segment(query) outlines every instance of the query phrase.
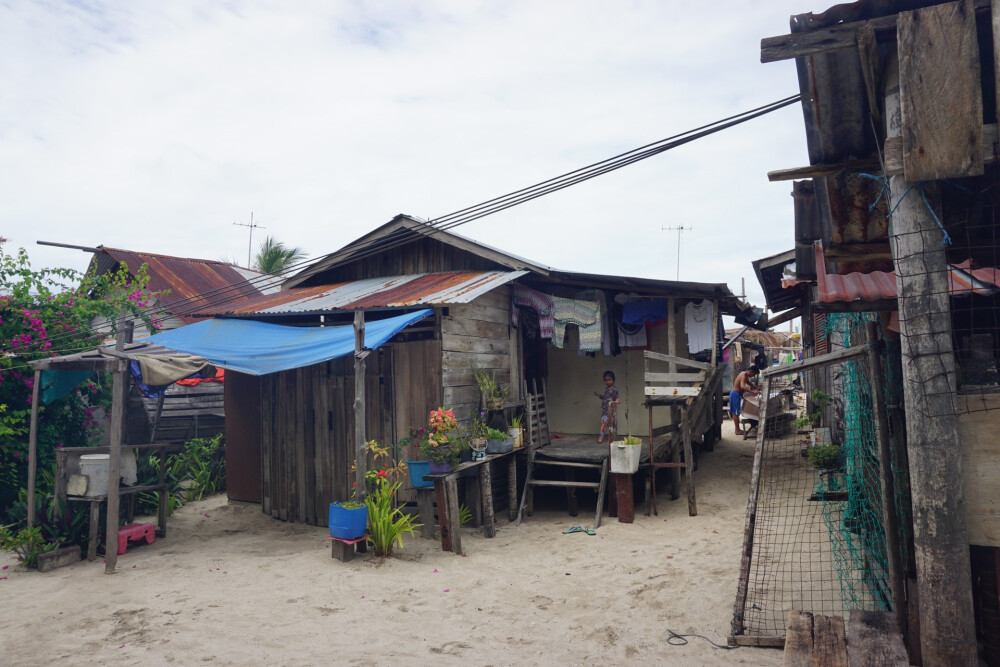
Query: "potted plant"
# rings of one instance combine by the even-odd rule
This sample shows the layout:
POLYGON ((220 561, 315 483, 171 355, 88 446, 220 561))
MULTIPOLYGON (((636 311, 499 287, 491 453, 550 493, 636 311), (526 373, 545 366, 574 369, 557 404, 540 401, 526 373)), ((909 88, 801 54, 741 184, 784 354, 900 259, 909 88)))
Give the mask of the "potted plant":
POLYGON ((346 540, 352 540, 364 536, 367 525, 367 507, 365 503, 354 499, 344 501, 338 501, 330 503, 328 522, 329 530, 331 537, 346 540))
POLYGON ((821 390, 815 389, 811 395, 812 412, 803 411, 795 424, 797 428, 810 427, 812 431, 810 435, 810 443, 812 447, 825 444, 831 444, 831 438, 830 429, 822 426, 824 411, 833 398, 821 390))
POLYGON ((481 395, 485 406, 490 409, 500 409, 508 396, 509 390, 507 386, 496 382, 495 371, 486 371, 485 369, 473 368, 473 374, 474 380, 481 395))
POLYGON ((523 430, 522 426, 523 422, 523 415, 515 415, 510 420, 510 425, 507 432, 512 436, 514 447, 519 448, 523 446, 523 430))
POLYGON ((513 439, 508 433, 493 428, 489 428, 488 432, 487 449, 487 453, 492 454, 499 454, 508 452, 514 450, 513 439))
POLYGON ((641 456, 642 446, 642 440, 629 434, 624 439, 610 442, 610 472, 626 474, 632 474, 637 472, 641 456))
MULTIPOLYGON (((425 488, 432 488, 435 484, 431 481, 424 481, 424 476, 430 473, 429 464, 429 460, 406 459, 406 465, 411 486, 416 489, 425 488)), ((399 444, 403 447, 412 446, 416 448, 418 452, 422 452, 420 445, 426 438, 427 429, 424 427, 418 429, 411 426, 409 432, 409 436, 399 444)))
POLYGON ((809 448, 807 457, 810 463, 820 470, 833 470, 842 468, 845 463, 843 452, 841 447, 833 444, 819 444, 809 448))
POLYGON ((429 421, 424 438, 420 442, 419 451, 430 463, 430 469, 431 473, 449 472, 460 460, 462 451, 468 448, 468 443, 457 433, 458 423, 452 411, 441 408, 430 412, 429 421))
POLYGON ((485 421, 485 412, 480 412, 469 420, 468 433, 469 444, 472 451, 472 460, 478 460, 485 457, 487 450, 487 437, 489 429, 485 421))

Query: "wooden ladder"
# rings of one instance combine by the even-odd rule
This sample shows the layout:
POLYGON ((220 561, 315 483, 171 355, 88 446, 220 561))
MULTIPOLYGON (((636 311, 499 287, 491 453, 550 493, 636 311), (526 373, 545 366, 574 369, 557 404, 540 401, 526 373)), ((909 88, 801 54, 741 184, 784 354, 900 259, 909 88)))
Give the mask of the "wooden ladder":
POLYGON ((548 486, 565 488, 569 492, 579 488, 587 488, 596 489, 598 493, 597 508, 595 513, 594 528, 599 527, 604 502, 608 473, 608 463, 607 459, 599 463, 588 463, 565 461, 536 456, 537 450, 552 443, 548 420, 546 388, 544 378, 539 393, 537 381, 532 380, 532 393, 527 392, 527 381, 524 385, 529 454, 527 464, 526 478, 516 521, 516 525, 520 524, 525 509, 528 505, 534 486, 548 486), (560 468, 571 475, 579 469, 600 470, 600 482, 585 482, 573 480, 558 480, 535 477, 536 466, 546 466, 552 468, 560 468))
POLYGON ((606 458, 600 463, 587 463, 538 458, 535 451, 531 450, 528 457, 526 479, 515 525, 519 525, 528 502, 529 495, 534 487, 539 486, 561 487, 569 490, 579 488, 588 488, 597 490, 598 495, 593 528, 598 528, 600 524, 606 489, 608 473, 608 462, 606 458), (572 472, 582 469, 600 470, 600 482, 589 482, 570 480, 541 479, 535 477, 536 466, 544 466, 561 468, 565 471, 572 472))

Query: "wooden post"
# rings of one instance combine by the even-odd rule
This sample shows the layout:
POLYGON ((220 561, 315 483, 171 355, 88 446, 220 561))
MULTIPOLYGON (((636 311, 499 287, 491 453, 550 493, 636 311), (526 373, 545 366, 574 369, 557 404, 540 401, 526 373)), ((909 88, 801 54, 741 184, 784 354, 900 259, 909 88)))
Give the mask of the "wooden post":
POLYGON ((517 451, 508 457, 508 515, 510 523, 516 520, 518 500, 517 499, 517 451))
POLYGON ((687 477, 689 516, 697 516, 697 510, 695 488, 695 463, 692 444, 692 415, 687 406, 681 407, 681 420, 682 436, 685 460, 685 465, 684 467, 687 477))
POLYGON ((492 493, 491 461, 487 460, 486 462, 479 465, 478 475, 479 479, 479 487, 481 495, 482 517, 484 535, 487 539, 495 536, 496 532, 492 493))
MULTIPOLYGON (((677 329, 676 300, 672 297, 668 297, 668 329, 667 334, 668 354, 672 357, 677 357, 677 329)), ((668 468, 670 480, 671 500, 679 499, 681 471, 679 467, 668 468)), ((670 424, 678 424, 679 418, 679 412, 674 405, 669 408, 670 424)), ((670 462, 679 464, 680 456, 680 447, 673 447, 670 452, 670 462)), ((668 372, 672 374, 677 372, 677 364, 671 360, 668 364, 668 372)))
POLYGON ((879 336, 877 322, 869 322, 867 332, 869 347, 867 356, 871 375, 872 402, 879 448, 880 485, 882 498, 884 526, 886 537, 886 546, 893 607, 900 633, 906 636, 906 622, 903 568, 899 543, 899 525, 896 504, 896 496, 892 465, 892 454, 889 441, 888 421, 883 394, 883 381, 880 355, 876 346, 879 336))
POLYGON ((32 391, 32 399, 29 438, 28 467, 27 528, 33 527, 35 518, 35 481, 37 461, 37 438, 40 394, 41 372, 37 369, 34 373, 34 379, 32 391))
MULTIPOLYGON (((451 551, 457 555, 462 555, 460 513, 459 508, 457 488, 457 479, 450 477, 444 480, 445 498, 445 502, 447 506, 447 520, 451 544, 451 551)), ((442 518, 442 526, 445 522, 442 518)))
MULTIPOLYGON (((114 365, 110 433, 110 443, 105 544, 105 574, 114 574, 117 562, 117 534, 119 523, 119 511, 120 457, 127 407, 129 381, 128 360, 117 358, 114 365)), ((125 324, 126 313, 123 309, 119 317, 115 351, 122 354, 131 331, 125 324)))
MULTIPOLYGON (((907 447, 911 480, 915 557, 920 603, 921 654, 925 665, 969 665, 977 663, 970 560, 961 473, 961 450, 957 427, 956 374, 949 295, 949 270, 941 231, 920 190, 921 185, 906 181, 904 175, 890 178, 889 210, 893 210, 891 243, 897 286, 907 430, 907 447)), ((887 137, 902 136, 898 63, 890 58, 886 70, 886 99, 887 137)), ((936 197, 930 191, 926 200, 934 204, 936 197)))
POLYGON ((364 345, 365 331, 364 310, 356 310, 354 316, 355 352, 354 377, 355 391, 354 413, 355 421, 356 499, 363 502, 367 494, 366 485, 366 469, 367 465, 366 448, 365 363, 364 345))
MULTIPOLYGON (((767 415, 767 400, 761 402, 754 458, 751 475, 747 513, 745 521, 743 548, 736 601, 734 607, 734 614, 731 626, 733 636, 738 636, 744 634, 744 613, 748 591, 748 586, 752 557, 757 506, 760 484, 760 475, 765 437, 765 422, 767 415)), ((762 386, 761 396, 769 396, 771 376, 765 376, 762 386)))

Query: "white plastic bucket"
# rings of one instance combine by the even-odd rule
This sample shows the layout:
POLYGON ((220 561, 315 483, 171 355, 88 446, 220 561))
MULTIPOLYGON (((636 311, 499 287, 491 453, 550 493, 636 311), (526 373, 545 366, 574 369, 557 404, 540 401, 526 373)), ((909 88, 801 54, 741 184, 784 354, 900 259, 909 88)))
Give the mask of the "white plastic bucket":
POLYGON ((81 474, 86 476, 88 480, 86 495, 91 497, 107 495, 108 489, 109 467, 109 454, 87 454, 80 457, 80 468, 81 474))
POLYGON ((631 474, 637 472, 643 447, 643 444, 633 445, 627 445, 622 441, 613 441, 610 447, 610 471, 613 473, 631 474))

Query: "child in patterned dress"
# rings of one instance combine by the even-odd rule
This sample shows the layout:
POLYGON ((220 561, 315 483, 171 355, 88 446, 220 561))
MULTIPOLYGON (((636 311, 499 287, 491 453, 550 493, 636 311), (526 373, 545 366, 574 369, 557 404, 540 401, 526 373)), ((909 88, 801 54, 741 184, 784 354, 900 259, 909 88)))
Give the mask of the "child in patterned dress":
POLYGON ((615 439, 617 426, 616 419, 616 406, 621 403, 618 390, 614 385, 615 381, 615 373, 609 370, 603 374, 604 383, 606 387, 604 393, 594 392, 594 395, 602 399, 602 412, 600 432, 598 442, 603 444, 606 434, 611 441, 615 439))

